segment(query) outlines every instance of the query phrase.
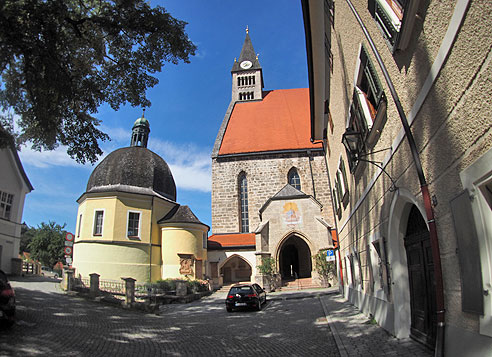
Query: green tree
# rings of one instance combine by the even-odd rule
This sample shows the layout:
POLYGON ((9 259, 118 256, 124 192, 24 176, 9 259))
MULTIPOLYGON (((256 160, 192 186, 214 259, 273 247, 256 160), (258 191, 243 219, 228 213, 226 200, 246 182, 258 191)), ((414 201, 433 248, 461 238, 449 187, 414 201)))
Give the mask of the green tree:
POLYGON ((64 242, 66 231, 64 230, 66 223, 62 226, 51 221, 47 224, 43 222, 36 228, 30 228, 34 231, 33 234, 32 239, 28 246, 30 250, 32 259, 40 261, 42 264, 51 268, 58 262, 62 260, 64 256, 64 242))
POLYGON ((267 276, 271 278, 275 273, 276 264, 275 263, 275 259, 271 257, 262 257, 261 262, 261 264, 257 266, 257 268, 261 274, 267 276))
POLYGON ((29 245, 29 244, 32 240, 35 231, 36 230, 32 228, 23 223, 21 227, 21 234, 20 249, 20 253, 25 252, 30 252, 29 245))
POLYGON ((108 135, 98 129, 99 121, 94 116, 99 106, 107 102, 115 111, 122 105, 128 103, 134 106, 150 106, 150 101, 146 97, 146 89, 155 86, 159 81, 151 75, 161 70, 165 62, 177 64, 181 60, 189 64, 189 56, 194 55, 196 48, 185 32, 186 23, 172 17, 163 7, 157 6, 153 8, 145 0, 0 0, 0 109, 4 110, 0 118, 0 146, 28 143, 36 150, 52 150, 61 144, 66 145, 68 154, 79 162, 95 162, 102 153, 98 142, 109 139, 108 135), (19 116, 19 132, 14 134, 14 114, 19 116))
POLYGON ((336 266, 334 261, 327 262, 327 254, 326 250, 318 252, 314 257, 315 264, 315 268, 317 272, 323 280, 325 284, 329 284, 329 279, 336 279, 336 266))

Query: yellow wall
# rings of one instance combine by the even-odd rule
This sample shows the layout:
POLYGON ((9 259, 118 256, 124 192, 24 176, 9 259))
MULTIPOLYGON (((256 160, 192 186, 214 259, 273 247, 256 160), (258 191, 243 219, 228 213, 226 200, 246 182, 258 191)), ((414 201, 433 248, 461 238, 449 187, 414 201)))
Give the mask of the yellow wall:
MULTIPOLYGON (((202 260, 202 271, 205 275, 205 262, 207 258, 207 251, 203 247, 203 235, 208 229, 204 226, 193 224, 168 224, 161 225, 162 243, 162 273, 163 279, 168 278, 175 278, 184 277, 179 273, 180 265, 180 259, 179 254, 191 254, 196 259, 202 260)), ((195 273, 194 265, 193 269, 195 273)))
POLYGON ((162 260, 160 241, 160 231, 157 221, 164 217, 175 205, 161 199, 136 194, 120 193, 114 194, 88 194, 81 198, 77 218, 76 234, 73 266, 77 269, 76 273, 85 277, 92 273, 97 273, 101 275, 101 279, 118 279, 122 276, 129 276, 141 281, 148 281, 150 260, 152 261, 152 281, 160 279, 162 260), (128 211, 135 211, 140 212, 139 238, 127 238, 127 231, 128 211), (104 210, 103 232, 101 236, 93 236, 95 210, 104 210), (151 233, 152 232, 152 252, 149 256, 151 233), (82 219, 79 237, 79 219, 81 213, 82 219))
MULTIPOLYGON (((89 243, 81 242, 74 245, 74 266, 76 269, 76 276, 88 277, 92 273, 96 273, 100 275, 100 279, 121 281, 121 277, 131 277, 139 281, 144 282, 149 280, 149 259, 148 254, 149 250, 149 246, 145 244, 141 244, 123 245, 111 243, 89 243)), ((153 270, 158 271, 160 266, 154 266, 153 270)))

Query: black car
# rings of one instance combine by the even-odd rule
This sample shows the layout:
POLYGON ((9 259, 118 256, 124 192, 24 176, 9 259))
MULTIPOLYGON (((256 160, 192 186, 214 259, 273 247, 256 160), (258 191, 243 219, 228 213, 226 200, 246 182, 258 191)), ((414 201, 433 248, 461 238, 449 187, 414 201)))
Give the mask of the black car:
POLYGON ((0 320, 4 321, 8 326, 13 325, 15 317, 15 294, 14 290, 11 286, 8 279, 6 274, 0 269, 0 320))
POLYGON ((262 304, 266 302, 266 293, 258 284, 254 283, 252 284, 237 284, 232 286, 228 294, 225 302, 227 311, 232 312, 236 308, 254 308, 259 311, 262 309, 262 304))

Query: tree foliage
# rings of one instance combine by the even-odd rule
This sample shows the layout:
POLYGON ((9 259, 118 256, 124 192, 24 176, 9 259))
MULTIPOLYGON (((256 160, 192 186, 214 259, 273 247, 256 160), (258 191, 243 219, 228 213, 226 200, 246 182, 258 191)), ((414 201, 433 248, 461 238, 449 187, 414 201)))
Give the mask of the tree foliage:
POLYGON ((0 0, 0 106, 3 110, 0 120, 0 144, 10 144, 14 135, 17 144, 28 143, 36 150, 52 150, 60 144, 66 145, 68 154, 79 162, 95 162, 102 152, 97 142, 109 139, 108 135, 98 129, 99 121, 94 116, 99 106, 107 102, 115 111, 126 102, 134 106, 151 106, 146 96, 146 89, 156 85, 159 81, 151 75, 161 70, 165 62, 178 63, 180 59, 188 63, 190 55, 194 55, 196 48, 185 32, 185 22, 173 18, 163 7, 157 6, 153 8, 143 0, 0 0), (15 135, 13 122, 14 114, 19 116, 19 133, 15 135))
POLYGON ((51 221, 47 224, 43 222, 36 228, 29 228, 32 233, 32 238, 28 246, 29 247, 32 259, 40 261, 42 265, 52 268, 56 263, 63 260, 64 254, 64 243, 66 232, 64 229, 66 225, 61 226, 51 221))
POLYGON ((32 240, 35 230, 36 229, 31 228, 25 224, 24 223, 21 227, 21 232, 20 249, 19 247, 20 253, 26 252, 30 252, 29 245, 29 244, 32 240))
POLYGON ((257 266, 258 271, 263 275, 265 275, 269 277, 271 277, 275 274, 276 270, 276 266, 275 259, 271 257, 262 257, 261 262, 261 264, 257 266))
POLYGON ((324 251, 320 251, 314 256, 315 268, 320 277, 327 283, 332 279, 336 279, 336 265, 334 261, 327 261, 327 250, 322 250, 324 251))

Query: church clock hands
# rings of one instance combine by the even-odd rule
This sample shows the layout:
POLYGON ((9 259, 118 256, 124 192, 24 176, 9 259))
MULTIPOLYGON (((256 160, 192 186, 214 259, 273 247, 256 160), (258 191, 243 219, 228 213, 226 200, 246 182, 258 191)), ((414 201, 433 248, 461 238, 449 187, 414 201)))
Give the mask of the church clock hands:
POLYGON ((246 61, 242 61, 240 64, 240 67, 243 69, 248 69, 252 67, 252 62, 247 60, 246 61))

